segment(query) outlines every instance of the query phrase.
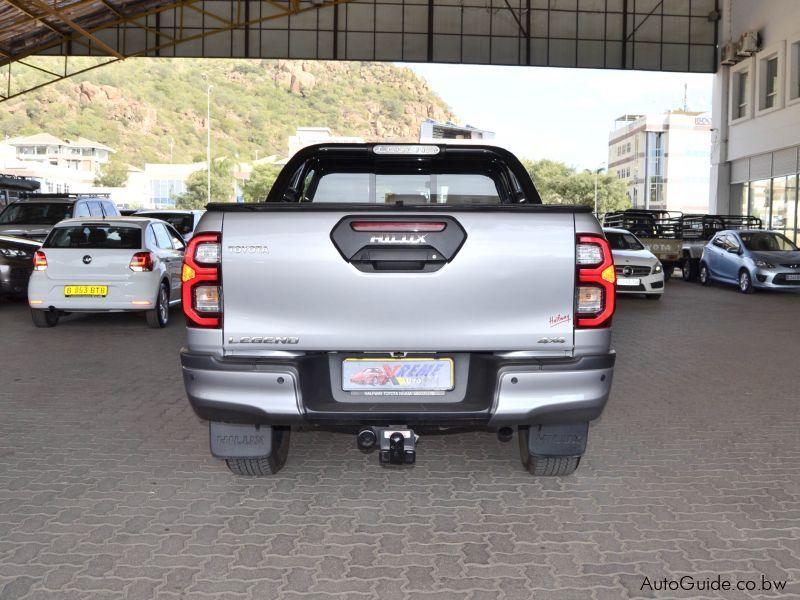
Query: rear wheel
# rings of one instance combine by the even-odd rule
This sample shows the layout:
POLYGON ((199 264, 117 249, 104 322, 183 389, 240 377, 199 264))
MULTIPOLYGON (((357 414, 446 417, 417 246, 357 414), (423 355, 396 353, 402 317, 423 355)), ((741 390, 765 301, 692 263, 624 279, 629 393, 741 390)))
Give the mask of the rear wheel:
POLYGON ((695 260, 689 257, 685 257, 683 261, 682 266, 682 280, 689 282, 696 281, 698 276, 697 267, 695 260))
POLYGON ((699 273, 698 277, 701 284, 705 286, 709 285, 710 281, 710 274, 707 266, 705 263, 701 263, 700 266, 699 273))
POLYGON ((536 455, 530 454, 528 447, 528 427, 520 427, 518 435, 519 441, 520 458, 524 468, 532 475, 537 476, 565 476, 573 474, 577 468, 580 462, 581 456, 566 456, 536 455))
POLYGON ((169 294, 166 283, 162 283, 160 287, 156 302, 156 306, 153 310, 145 311, 146 320, 149 327, 154 328, 162 328, 167 326, 169 319, 169 294))
POLYGON ((35 309, 31 309, 31 315, 33 323, 37 328, 42 328, 53 327, 57 325, 60 316, 58 312, 54 311, 35 309))
POLYGON ((740 292, 746 294, 750 294, 754 292, 754 289, 749 271, 742 269, 739 274, 739 283, 738 287, 740 292))
POLYGON ((272 437, 270 457, 226 459, 226 465, 232 473, 242 476, 266 476, 276 474, 284 467, 288 456, 291 429, 272 428, 272 437))

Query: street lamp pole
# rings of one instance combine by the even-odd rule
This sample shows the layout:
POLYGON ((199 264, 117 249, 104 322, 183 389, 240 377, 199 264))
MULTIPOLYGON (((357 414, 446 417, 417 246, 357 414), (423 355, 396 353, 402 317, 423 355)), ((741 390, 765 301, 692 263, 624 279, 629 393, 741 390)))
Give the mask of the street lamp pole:
POLYGON ((598 216, 598 176, 600 171, 602 170, 606 163, 602 162, 595 171, 594 192, 594 214, 598 216))
POLYGON ((210 115, 211 103, 210 105, 211 91, 214 86, 209 84, 207 87, 207 202, 211 203, 211 122, 210 115))

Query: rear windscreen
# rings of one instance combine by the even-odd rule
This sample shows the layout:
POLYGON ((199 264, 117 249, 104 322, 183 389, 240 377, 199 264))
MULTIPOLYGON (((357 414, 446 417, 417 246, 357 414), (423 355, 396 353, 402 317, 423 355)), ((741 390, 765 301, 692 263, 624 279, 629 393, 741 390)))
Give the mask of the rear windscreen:
POLYGON ((72 216, 72 204, 64 202, 23 202, 7 206, 0 215, 0 224, 41 225, 53 225, 72 216))
POLYGON ((150 212, 138 212, 135 216, 146 216, 156 218, 164 221, 170 224, 182 235, 186 235, 192 233, 194 229, 194 214, 150 212))
POLYGON ((361 160, 324 158, 309 161, 296 176, 297 188, 289 188, 282 201, 347 204, 460 205, 493 205, 518 202, 523 198, 519 182, 507 165, 498 160, 483 158, 437 159, 378 159, 371 157, 361 160))
POLYGON ((121 249, 132 250, 142 248, 142 231, 139 227, 103 225, 78 225, 67 227, 59 227, 54 229, 43 244, 45 248, 121 249))

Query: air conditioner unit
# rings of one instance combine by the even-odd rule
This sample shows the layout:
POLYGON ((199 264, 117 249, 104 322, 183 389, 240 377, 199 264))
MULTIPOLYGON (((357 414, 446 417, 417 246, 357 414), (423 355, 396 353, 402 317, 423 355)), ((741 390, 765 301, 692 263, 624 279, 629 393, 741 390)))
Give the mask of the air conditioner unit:
POLYGON ((739 59, 737 56, 737 49, 734 43, 728 42, 721 47, 720 61, 722 65, 733 65, 737 63, 739 59))
POLYGON ((747 57, 752 55, 759 51, 760 48, 759 43, 759 36, 757 31, 750 31, 743 34, 740 39, 738 44, 737 53, 740 57, 747 57))

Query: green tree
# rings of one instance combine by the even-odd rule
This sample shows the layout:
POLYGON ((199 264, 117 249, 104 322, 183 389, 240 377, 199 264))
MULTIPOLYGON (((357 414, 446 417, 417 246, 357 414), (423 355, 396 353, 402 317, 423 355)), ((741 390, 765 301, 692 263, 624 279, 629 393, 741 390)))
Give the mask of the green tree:
POLYGON ((243 184, 243 194, 245 202, 260 202, 265 199, 280 172, 281 166, 266 164, 256 166, 253 170, 249 179, 243 184))
POLYGON ((623 181, 606 172, 598 173, 596 179, 593 171, 578 172, 572 167, 560 162, 545 159, 537 161, 523 161, 524 166, 531 176, 545 204, 582 204, 594 207, 595 187, 595 180, 597 184, 597 199, 598 213, 602 213, 630 208, 630 201, 626 193, 626 186, 623 181))
POLYGON ((107 187, 123 187, 127 183, 128 177, 128 166, 119 160, 111 159, 109 162, 102 166, 100 172, 95 178, 94 182, 96 186, 107 187))
MULTIPOLYGON (((202 209, 208 202, 207 175, 208 171, 204 169, 192 173, 187 179, 186 185, 187 191, 176 198, 176 208, 183 209, 202 209)), ((234 192, 234 180, 232 172, 232 165, 228 159, 212 160, 211 179, 211 202, 229 202, 234 192)))

